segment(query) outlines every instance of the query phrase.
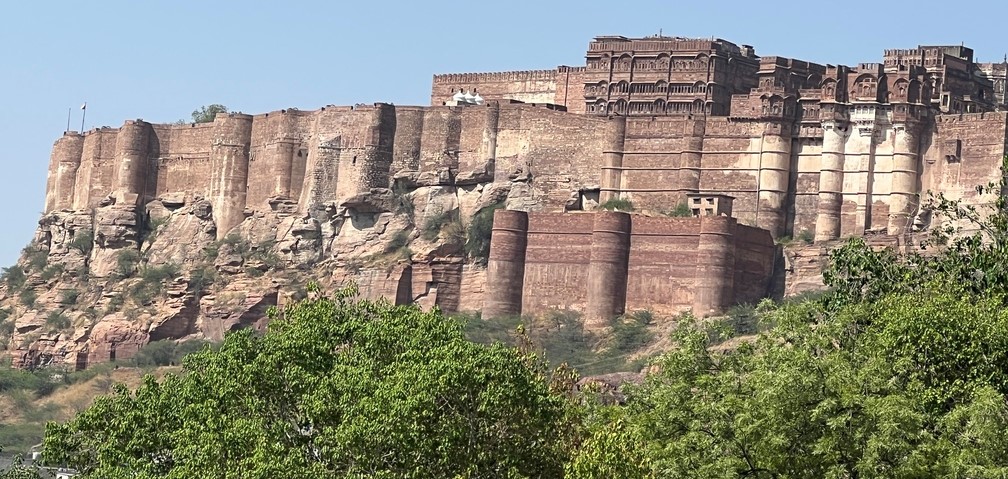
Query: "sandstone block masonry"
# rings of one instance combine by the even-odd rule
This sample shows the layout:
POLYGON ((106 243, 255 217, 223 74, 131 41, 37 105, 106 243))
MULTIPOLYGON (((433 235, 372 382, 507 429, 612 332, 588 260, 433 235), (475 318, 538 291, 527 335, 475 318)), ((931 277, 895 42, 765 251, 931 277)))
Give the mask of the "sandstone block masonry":
MULTIPOLYGON (((956 45, 885 51, 883 61, 851 67, 756 55, 754 48, 718 39, 606 37, 590 41, 583 65, 536 71, 435 75, 431 92, 432 106, 370 105, 328 106, 312 111, 289 109, 254 115, 227 113, 205 124, 169 125, 130 120, 119 127, 65 133, 52 149, 45 203, 47 217, 63 212, 89 213, 112 204, 152 215, 149 205, 208 205, 208 226, 217 240, 275 218, 276 240, 291 261, 301 266, 334 260, 349 266, 357 251, 402 233, 415 243, 425 220, 456 211, 464 224, 482 207, 501 202, 517 213, 500 217, 487 270, 464 264, 463 255, 440 244, 367 281, 362 290, 406 302, 438 292, 434 303, 447 310, 489 310, 491 315, 535 312, 554 307, 579 308, 594 320, 634 308, 696 309, 703 314, 768 294, 764 286, 773 257, 767 238, 813 237, 822 244, 840 237, 876 233, 900 236, 927 223, 920 199, 930 190, 973 205, 988 202, 974 187, 997 179, 1008 140, 1008 114, 1004 105, 1005 65, 975 64, 972 50, 956 45), (734 196, 732 215, 688 220, 665 217, 697 196, 734 196), (611 200, 631 201, 639 214, 581 214, 611 200), (399 219, 403 197, 420 206, 399 219)), ((103 231, 96 231, 95 258, 113 255, 103 231)), ((39 238, 53 237, 52 226, 41 225, 39 238)))
POLYGON ((1005 87, 1008 65, 975 63, 972 50, 963 46, 931 46, 885 50, 882 63, 864 63, 856 66, 826 65, 790 58, 757 56, 753 47, 723 40, 659 36, 643 38, 599 36, 589 43, 583 66, 547 70, 434 75, 431 103, 442 104, 455 92, 477 92, 486 100, 515 100, 562 105, 569 114, 625 118, 619 138, 611 138, 600 177, 601 197, 631 199, 636 207, 659 211, 674 208, 688 193, 734 195, 736 216, 741 223, 766 228, 776 237, 808 235, 822 241, 869 232, 899 235, 909 232, 920 213, 921 199, 928 191, 939 192, 974 205, 990 201, 977 195, 974 187, 997 178, 1006 143, 1005 87))
POLYGON ((672 314, 691 310, 698 315, 717 314, 734 304, 755 302, 768 295, 773 273, 776 246, 766 230, 741 225, 730 216, 708 215, 685 218, 654 217, 618 212, 604 212, 577 214, 535 213, 502 210, 496 213, 488 267, 483 316, 488 317, 540 314, 552 309, 570 309, 584 312, 588 327, 605 327, 614 316, 636 310, 648 310, 664 314, 672 314))

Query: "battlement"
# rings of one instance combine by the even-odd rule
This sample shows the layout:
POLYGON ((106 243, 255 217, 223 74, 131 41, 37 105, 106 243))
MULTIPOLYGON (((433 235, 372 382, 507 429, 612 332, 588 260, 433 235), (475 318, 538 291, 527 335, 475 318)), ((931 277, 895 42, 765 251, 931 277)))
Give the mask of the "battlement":
POLYGON ((434 75, 433 80, 435 84, 456 83, 470 83, 494 81, 512 81, 535 80, 553 80, 558 70, 553 68, 552 70, 534 70, 495 72, 472 73, 460 73, 438 74, 434 75))
MULTIPOLYGON (((660 36, 637 38, 630 38, 619 36, 598 36, 589 44, 588 53, 599 52, 629 52, 636 53, 659 52, 709 52, 739 55, 743 55, 743 49, 731 42, 722 39, 714 38, 703 39, 699 38, 670 37, 660 36)), ((747 56, 755 57, 750 48, 746 50, 747 56)))

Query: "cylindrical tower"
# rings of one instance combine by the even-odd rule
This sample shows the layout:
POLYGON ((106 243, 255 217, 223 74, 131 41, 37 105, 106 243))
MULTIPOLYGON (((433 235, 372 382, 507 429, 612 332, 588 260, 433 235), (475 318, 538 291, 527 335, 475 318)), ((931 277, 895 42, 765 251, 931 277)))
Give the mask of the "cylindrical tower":
POLYGON ((918 203, 917 179, 918 175, 918 134, 914 129, 912 124, 895 124, 892 178, 888 223, 888 233, 892 235, 899 235, 908 231, 913 215, 918 203))
POLYGON ((214 121, 210 154, 211 170, 210 198, 213 205, 213 212, 217 229, 217 239, 223 239, 231 229, 243 221, 247 195, 247 187, 252 125, 253 116, 237 113, 219 113, 214 121))
POLYGON ((621 190, 623 156, 626 128, 626 116, 617 116, 609 120, 609 126, 606 139, 606 148, 603 154, 603 163, 601 175, 600 194, 600 203, 604 203, 612 199, 618 198, 621 190))
POLYGON ((528 216, 526 212, 510 210, 497 210, 494 214, 490 249, 487 267, 486 285, 482 315, 488 319, 520 315, 522 308, 524 275, 528 228, 528 216))
POLYGON ((821 168, 819 180, 819 199, 817 213, 815 237, 815 241, 826 241, 838 238, 840 234, 842 200, 846 135, 846 125, 836 121, 823 121, 823 147, 821 155, 821 168))
POLYGON ((47 180, 45 213, 66 209, 72 209, 73 205, 75 187, 77 172, 80 166, 83 154, 84 138, 80 133, 68 131, 54 145, 51 156, 47 180))
POLYGON ((115 160, 116 167, 114 191, 127 197, 132 197, 137 204, 141 204, 145 201, 147 172, 150 153, 150 137, 153 131, 150 124, 141 120, 128 120, 119 130, 116 137, 115 160))
POLYGON ((275 175, 273 179, 273 185, 271 196, 276 197, 289 198, 291 190, 291 181, 294 158, 300 143, 296 130, 293 115, 283 110, 279 115, 276 133, 272 147, 268 153, 273 157, 268 159, 269 163, 273 165, 275 175))
POLYGON ((592 236, 588 282, 588 304, 585 318, 587 326, 591 328, 605 327, 614 317, 623 314, 625 310, 632 220, 629 214, 621 212, 602 211, 595 214, 592 236))
POLYGON ((735 248, 734 235, 736 219, 724 216, 703 216, 700 221, 700 236, 697 256, 696 285, 694 296, 693 314, 699 317, 721 313, 732 304, 734 297, 735 248))
POLYGON ((679 184, 677 186, 684 202, 687 194, 700 192, 700 174, 705 131, 705 119, 691 119, 686 122, 686 129, 684 133, 684 146, 680 156, 679 184))
POLYGON ((789 183, 791 140, 785 125, 778 123, 770 123, 763 137, 760 158, 757 225, 771 232, 773 237, 780 237, 786 233, 786 205, 789 183))

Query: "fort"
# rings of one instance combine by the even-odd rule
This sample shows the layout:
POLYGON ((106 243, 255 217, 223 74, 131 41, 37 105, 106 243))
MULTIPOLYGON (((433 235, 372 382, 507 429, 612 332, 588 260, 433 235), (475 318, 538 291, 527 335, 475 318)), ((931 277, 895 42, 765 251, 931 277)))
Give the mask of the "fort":
MULTIPOLYGON (((259 213, 279 213, 322 222, 336 207, 359 213, 366 197, 397 188, 441 187, 484 192, 505 184, 507 210, 497 212, 486 270, 452 261, 397 269, 399 275, 424 275, 422 289, 442 292, 434 303, 451 310, 482 310, 486 316, 533 314, 551 308, 574 308, 596 322, 639 307, 713 314, 735 304, 769 296, 779 252, 773 241, 802 235, 822 244, 843 237, 872 234, 898 239, 929 224, 921 199, 930 190, 973 205, 990 201, 974 188, 998 178, 1008 139, 1005 87, 1008 65, 975 63, 972 50, 963 46, 928 46, 883 51, 882 62, 847 66, 756 54, 755 48, 719 39, 601 36, 590 41, 583 64, 546 70, 434 75, 429 106, 372 105, 328 106, 310 112, 290 109, 255 115, 220 113, 211 124, 164 125, 131 119, 119 127, 65 133, 52 150, 44 211, 89 211, 107 204, 143 206, 163 197, 204 198, 210 202, 218 240, 259 213), (596 211, 616 199, 633 204, 636 214, 596 211), (670 216, 683 208, 695 214, 691 219, 670 216)), ((403 294, 402 284, 418 284, 415 276, 373 281, 373 294, 407 302, 417 294, 403 294)))

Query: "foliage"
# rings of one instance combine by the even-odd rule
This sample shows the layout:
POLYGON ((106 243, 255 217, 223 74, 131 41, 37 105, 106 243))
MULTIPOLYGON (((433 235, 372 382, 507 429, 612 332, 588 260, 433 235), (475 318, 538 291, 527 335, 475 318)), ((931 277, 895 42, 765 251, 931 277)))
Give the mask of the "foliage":
POLYGON ((599 208, 614 211, 618 211, 631 212, 635 210, 633 203, 629 200, 624 198, 620 198, 612 198, 601 204, 599 208))
POLYGON ((141 347, 133 357, 128 361, 134 366, 146 368, 161 366, 173 366, 182 364, 182 360, 187 355, 199 351, 211 343, 197 339, 183 341, 177 342, 169 340, 153 341, 141 347))
POLYGON ((228 113, 229 111, 226 106, 219 104, 212 104, 208 105, 204 105, 193 111, 191 115, 193 123, 204 123, 213 122, 218 113, 228 113))
POLYGON ((23 255, 27 269, 34 272, 40 272, 48 265, 48 251, 34 247, 30 245, 21 250, 23 255))
POLYGON ((70 306, 76 304, 80 295, 80 291, 73 289, 65 289, 60 294, 59 302, 64 305, 70 306))
MULTIPOLYGON (((12 458, 12 462, 5 467, 0 468, 0 479, 39 479, 42 477, 37 466, 25 464, 21 455, 17 455, 12 458)), ((2 448, 0 448, 0 453, 2 453, 2 448)))
POLYGON ((139 269, 139 281, 130 286, 128 293, 131 299, 138 305, 145 305, 149 304, 156 298, 164 294, 166 281, 177 278, 180 274, 180 267, 172 262, 159 265, 145 265, 139 269))
POLYGON ((0 278, 6 285, 8 289, 12 291, 21 289, 24 285, 26 281, 26 276, 23 271, 19 266, 16 265, 2 268, 2 273, 0 273, 0 278))
POLYGON ((71 320, 61 311, 55 310, 48 313, 45 320, 45 325, 52 330, 59 331, 69 329, 71 326, 71 320))
POLYGON ((88 229, 76 232, 70 243, 70 248, 80 251, 83 256, 88 257, 93 249, 94 241, 94 234, 92 230, 88 229))
POLYGON ((48 281, 57 277, 62 274, 65 268, 63 264, 55 264, 48 265, 41 271, 40 276, 41 280, 48 281))
POLYGON ((19 300, 21 304, 25 306, 30 308, 34 307, 37 299, 37 292, 33 289, 30 288, 22 290, 19 294, 19 300))
POLYGON ((832 291, 827 303, 837 307, 858 302, 870 302, 889 292, 905 292, 918 291, 930 284, 939 283, 964 286, 968 292, 980 294, 1008 294, 1008 203, 1001 192, 1008 191, 1008 184, 1003 177, 1001 181, 977 186, 978 195, 993 197, 990 204, 977 206, 946 198, 943 194, 929 196, 923 208, 932 211, 933 221, 945 224, 932 230, 931 239, 921 245, 921 250, 902 255, 890 249, 873 249, 861 238, 853 238, 830 253, 830 262, 824 273, 824 280, 832 291))
POLYGON ((386 253, 392 253, 402 251, 408 249, 410 238, 409 231, 401 230, 396 232, 385 246, 384 251, 386 253))
POLYGON ((421 237, 428 241, 433 241, 437 239, 443 229, 448 225, 459 220, 457 208, 428 215, 421 229, 421 237))
POLYGON ((693 215, 692 210, 688 204, 684 202, 680 202, 671 210, 663 212, 664 216, 675 217, 692 217, 693 215))
POLYGON ((653 321, 653 315, 650 311, 644 310, 640 310, 614 319, 612 327, 612 342, 611 349, 615 352, 621 354, 627 354, 636 351, 653 340, 653 334, 649 331, 648 327, 653 321))
POLYGON ((247 329, 229 334, 219 349, 205 349, 185 357, 183 375, 168 375, 159 381, 149 376, 135 392, 119 386, 112 396, 97 399, 93 405, 67 424, 48 425, 44 453, 49 463, 66 464, 94 477, 150 476, 189 477, 560 477, 565 459, 565 399, 554 393, 533 355, 500 345, 485 346, 465 341, 460 325, 435 311, 357 300, 355 289, 344 289, 329 297, 307 300, 287 308, 260 337, 247 329))
POLYGON ((497 210, 504 208, 504 203, 498 202, 480 209, 473 217, 466 230, 466 238, 464 246, 464 251, 466 258, 480 265, 485 266, 488 262, 491 239, 494 214, 497 210))
POLYGON ((814 234, 811 230, 803 229, 796 235, 795 239, 801 242, 806 245, 814 243, 814 234))
POLYGON ((406 217, 412 224, 415 220, 415 213, 416 209, 415 202, 412 196, 412 192, 404 185, 401 182, 397 181, 393 184, 392 192, 396 202, 395 212, 399 215, 406 217))
POLYGON ((116 254, 116 265, 113 273, 116 278, 121 279, 130 277, 135 273, 140 262, 140 255, 137 250, 130 248, 125 248, 116 254))
POLYGON ((214 284, 217 279, 217 274, 216 269, 208 265, 194 267, 189 273, 188 288, 189 290, 198 294, 202 292, 208 286, 214 284))

